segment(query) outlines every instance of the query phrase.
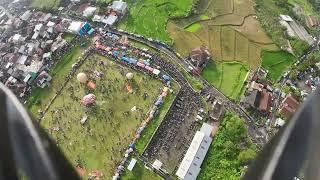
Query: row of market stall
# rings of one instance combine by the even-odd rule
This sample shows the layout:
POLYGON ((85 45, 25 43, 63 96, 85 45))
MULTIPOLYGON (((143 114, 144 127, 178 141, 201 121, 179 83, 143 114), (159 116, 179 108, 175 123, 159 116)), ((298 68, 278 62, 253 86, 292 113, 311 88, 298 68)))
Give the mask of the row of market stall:
POLYGON ((134 137, 132 141, 126 150, 124 156, 122 160, 115 171, 115 175, 113 176, 113 180, 119 179, 125 168, 125 164, 127 163, 129 159, 129 155, 134 151, 136 142, 140 139, 142 133, 150 122, 153 120, 159 110, 159 109, 163 103, 163 102, 165 98, 171 90, 167 87, 165 86, 158 97, 154 103, 152 107, 147 114, 146 118, 144 120, 136 130, 134 137))
POLYGON ((129 56, 122 52, 121 51, 119 48, 115 47, 111 47, 102 45, 101 43, 97 41, 95 46, 97 50, 105 52, 107 55, 113 58, 114 58, 122 63, 129 65, 134 66, 150 74, 152 74, 159 78, 166 83, 171 80, 171 77, 164 72, 159 70, 159 69, 152 67, 151 64, 150 59, 141 59, 143 58, 138 59, 134 57, 129 56))

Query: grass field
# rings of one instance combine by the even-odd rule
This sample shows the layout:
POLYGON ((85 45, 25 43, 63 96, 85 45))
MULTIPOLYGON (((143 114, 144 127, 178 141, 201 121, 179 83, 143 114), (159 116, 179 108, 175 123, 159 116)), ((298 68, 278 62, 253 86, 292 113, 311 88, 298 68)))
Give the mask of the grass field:
POLYGON ((166 0, 146 0, 142 1, 142 0, 138 1, 130 0, 128 3, 129 9, 129 13, 126 19, 122 21, 122 22, 119 26, 120 28, 128 30, 128 31, 144 35, 152 38, 161 40, 168 43, 172 43, 168 33, 166 31, 167 22, 170 17, 188 16, 192 6, 192 0, 178 0, 174 1, 166 0))
POLYGON ((282 74, 294 63, 295 57, 292 55, 282 51, 275 52, 265 51, 262 54, 262 67, 268 70, 269 70, 268 77, 274 82, 279 79, 282 74))
POLYGON ((163 86, 161 82, 150 77, 134 71, 134 79, 130 82, 126 81, 125 74, 132 71, 132 70, 110 61, 104 57, 95 55, 84 63, 76 73, 85 72, 97 85, 96 89, 90 90, 83 85, 78 83, 75 77, 69 82, 58 97, 53 103, 41 122, 41 125, 46 128, 51 135, 56 141, 59 146, 74 165, 80 164, 89 172, 93 170, 98 170, 103 172, 106 177, 110 177, 113 173, 114 167, 123 155, 123 148, 126 148, 133 138, 136 127, 141 123, 154 100, 155 100, 163 86), (84 107, 80 102, 83 96, 89 93, 94 93, 97 98, 96 105, 91 107, 84 107), (93 70, 104 73, 104 77, 98 78, 94 77, 93 70), (88 117, 87 123, 81 126, 80 121, 86 114, 88 117), (133 93, 128 93, 125 87, 129 83, 132 87, 133 93), (104 66, 97 66, 97 62, 101 60, 108 63, 104 66), (137 111, 132 112, 131 108, 137 106, 137 111), (52 128, 59 128, 59 131, 52 131, 52 128))
POLYGON ((125 172, 121 177, 122 180, 162 180, 162 178, 150 170, 145 168, 142 162, 138 160, 135 166, 131 172, 127 170, 125 172))
POLYGON ((187 31, 190 32, 195 32, 201 28, 201 24, 199 23, 195 23, 191 25, 184 29, 187 31))
POLYGON ((51 9, 57 9, 59 7, 60 1, 61 0, 32 0, 32 2, 31 7, 41 9, 46 9, 50 10, 51 9))
POLYGON ((197 178, 197 179, 202 180, 236 180, 240 179, 241 173, 244 172, 244 165, 247 165, 250 160, 256 156, 256 148, 248 136, 248 133, 244 121, 235 115, 229 112, 227 112, 211 145, 209 149, 205 159, 201 167, 201 170, 197 178))
POLYGON ((232 99, 234 100, 238 100, 241 95, 244 82, 247 76, 248 71, 248 67, 245 65, 239 63, 233 62, 218 63, 211 61, 210 61, 206 68, 204 70, 202 74, 203 77, 210 83, 217 88, 227 96, 232 99))
POLYGON ((50 100, 61 86, 62 82, 64 82, 65 77, 71 69, 73 64, 77 61, 83 51, 88 48, 89 44, 88 42, 86 45, 82 46, 77 46, 75 47, 65 55, 65 57, 58 61, 58 62, 55 66, 49 73, 52 77, 51 86, 43 89, 39 88, 33 90, 32 95, 28 100, 27 106, 29 111, 33 116, 37 116, 39 110, 43 109, 50 100), (35 103, 36 100, 40 100, 40 103, 35 103))

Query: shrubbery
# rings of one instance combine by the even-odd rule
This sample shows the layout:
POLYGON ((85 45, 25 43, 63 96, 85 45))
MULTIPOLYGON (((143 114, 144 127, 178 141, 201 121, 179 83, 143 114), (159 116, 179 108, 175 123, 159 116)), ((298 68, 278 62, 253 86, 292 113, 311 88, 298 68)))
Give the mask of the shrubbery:
POLYGON ((244 121, 239 118, 231 113, 227 113, 213 142, 209 150, 205 160, 202 165, 200 175, 199 173, 198 179, 202 180, 211 179, 217 180, 221 179, 226 180, 239 179, 241 174, 243 171, 243 166, 247 164, 250 160, 254 158, 256 154, 256 149, 248 137, 247 132, 244 121))

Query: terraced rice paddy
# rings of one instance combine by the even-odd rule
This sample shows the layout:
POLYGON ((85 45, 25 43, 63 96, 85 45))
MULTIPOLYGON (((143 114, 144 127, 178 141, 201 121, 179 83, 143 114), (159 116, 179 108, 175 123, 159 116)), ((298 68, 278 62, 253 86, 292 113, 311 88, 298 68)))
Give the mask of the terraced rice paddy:
POLYGON ((167 28, 174 41, 174 46, 181 55, 187 56, 191 50, 201 45, 207 45, 212 53, 215 60, 223 62, 227 61, 231 62, 235 61, 249 65, 250 69, 255 69, 260 66, 261 62, 260 59, 262 50, 278 50, 278 48, 264 32, 254 15, 253 3, 249 0, 232 0, 228 1, 218 0, 206 1, 199 0, 196 7, 199 13, 186 18, 181 18, 170 21, 167 28), (189 25, 187 24, 201 24, 201 26, 198 30, 191 33, 188 31, 189 25), (205 16, 206 20, 201 20, 201 16, 205 16), (218 6, 216 12, 214 5, 218 6))

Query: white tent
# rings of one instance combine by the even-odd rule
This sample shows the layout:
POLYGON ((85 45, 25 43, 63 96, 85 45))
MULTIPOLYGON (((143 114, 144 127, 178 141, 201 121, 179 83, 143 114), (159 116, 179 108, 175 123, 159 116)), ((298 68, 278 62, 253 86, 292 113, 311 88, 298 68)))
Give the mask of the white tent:
POLYGON ((78 21, 72 21, 69 27, 68 26, 68 30, 70 33, 77 34, 78 34, 81 28, 83 23, 78 21))
POLYGON ((132 158, 132 159, 129 164, 127 168, 129 171, 132 171, 137 161, 136 159, 132 158))
POLYGON ((96 7, 92 7, 90 6, 86 8, 83 12, 83 16, 86 17, 92 16, 95 12, 97 8, 96 7))

